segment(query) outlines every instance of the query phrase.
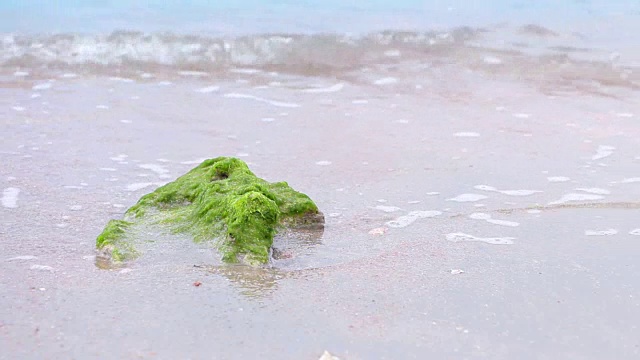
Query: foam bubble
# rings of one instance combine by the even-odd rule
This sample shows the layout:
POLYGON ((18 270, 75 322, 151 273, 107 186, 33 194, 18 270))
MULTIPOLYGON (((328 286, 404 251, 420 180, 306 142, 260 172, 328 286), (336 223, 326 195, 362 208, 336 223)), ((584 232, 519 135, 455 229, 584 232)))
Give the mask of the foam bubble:
POLYGON ((479 133, 473 132, 458 132, 453 134, 454 137, 479 137, 480 135, 479 133))
POLYGON ((34 264, 30 268, 31 270, 35 270, 44 271, 53 272, 53 268, 51 266, 34 264))
POLYGON ((486 238, 478 237, 471 235, 463 233, 451 233, 446 235, 446 240, 453 242, 483 242, 488 244, 497 245, 509 245, 514 243, 515 238, 511 237, 492 237, 486 238))
POLYGON ((447 199, 447 201, 466 202, 473 202, 486 199, 488 198, 487 196, 479 194, 467 193, 465 194, 461 194, 453 198, 447 199))
POLYGON ((24 77, 29 76, 30 73, 25 71, 17 71, 12 74, 16 77, 24 77))
POLYGON ((397 228, 403 228, 413 223, 418 219, 425 218, 432 218, 438 216, 443 213, 439 211, 412 211, 406 215, 398 217, 394 220, 387 222, 386 225, 390 227, 397 228))
POLYGON ((166 174, 169 172, 167 169, 160 165, 156 164, 140 164, 139 167, 143 169, 149 170, 159 175, 166 174))
POLYGON ((483 62, 490 65, 499 65, 503 63, 503 62, 501 59, 494 56, 486 56, 483 58, 483 62))
POLYGON ((37 259, 37 257, 32 255, 23 255, 21 256, 17 256, 6 259, 6 261, 24 261, 33 260, 37 259))
POLYGON ((511 116, 522 119, 527 119, 531 117, 531 114, 525 113, 515 113, 511 116))
POLYGON ((542 191, 534 190, 499 190, 500 193, 510 196, 529 196, 538 193, 542 193, 542 191))
POLYGON ((375 209, 380 210, 384 212, 395 212, 401 210, 401 208, 393 206, 392 206, 379 205, 375 207, 375 209))
POLYGON ((237 93, 228 93, 223 95, 225 98, 248 99, 254 100, 260 102, 269 104, 277 107, 294 108, 298 108, 302 106, 300 104, 283 102, 271 100, 259 97, 252 95, 237 93))
POLYGON ((317 160, 316 165, 323 166, 327 166, 332 164, 332 162, 331 161, 321 160, 323 161, 318 161, 317 160))
POLYGON ((17 204, 18 196, 21 191, 20 189, 12 187, 4 188, 2 197, 0 201, 3 207, 8 208, 17 208, 17 204))
POLYGON ((215 92, 220 90, 220 87, 218 86, 207 86, 209 87, 205 87, 197 89, 196 92, 203 93, 210 93, 215 92))
POLYGON ((640 228, 632 230, 628 233, 631 235, 638 236, 640 236, 640 228))
POLYGON ((550 177, 547 177, 547 180, 550 182, 566 182, 572 180, 568 177, 560 176, 554 176, 550 177))
POLYGON ((49 82, 45 83, 43 83, 37 84, 32 87, 32 90, 43 90, 50 89, 52 86, 53 85, 49 82))
POLYGON ((303 92, 308 93, 330 93, 337 92, 341 91, 344 87, 344 83, 339 83, 337 84, 323 88, 311 88, 302 90, 303 92))
POLYGON ((374 84, 377 85, 385 85, 396 84, 398 81, 398 79, 394 77, 386 77, 374 81, 374 84))
POLYGON ((593 194, 602 195, 608 195, 612 193, 610 191, 606 189, 596 188, 577 188, 574 190, 579 191, 581 191, 593 194))
POLYGON ((428 192, 424 195, 431 196, 433 196, 440 195, 440 192, 428 192))
POLYGON ((629 183, 635 183, 640 182, 640 177, 636 177, 632 178, 626 178, 619 182, 624 184, 629 183))
POLYGON ((608 229, 606 230, 586 230, 585 233, 586 236, 607 236, 616 235, 619 231, 615 229, 608 229))
POLYGON ((592 156, 592 160, 597 160, 605 158, 613 154, 613 153, 616 148, 612 146, 604 145, 600 145, 597 150, 595 155, 592 156))
POLYGON ((572 193, 563 195, 560 199, 550 202, 549 205, 555 205, 564 204, 569 202, 584 201, 591 201, 600 200, 604 198, 603 196, 594 194, 572 193))
POLYGON ((469 217, 469 218, 477 220, 484 220, 492 224, 499 225, 503 226, 516 227, 520 225, 519 223, 510 221, 493 219, 491 215, 486 213, 472 213, 469 217))

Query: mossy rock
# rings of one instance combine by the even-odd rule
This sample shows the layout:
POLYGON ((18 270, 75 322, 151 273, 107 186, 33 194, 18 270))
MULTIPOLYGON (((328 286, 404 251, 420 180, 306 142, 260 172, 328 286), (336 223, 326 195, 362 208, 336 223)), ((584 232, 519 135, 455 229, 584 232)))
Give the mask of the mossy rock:
POLYGON ((173 232, 191 234, 196 242, 216 239, 223 261, 230 263, 244 262, 253 265, 266 264, 269 260, 274 237, 279 231, 300 228, 323 228, 324 217, 314 202, 306 195, 294 190, 285 182, 270 183, 253 175, 245 162, 235 158, 221 157, 207 160, 173 182, 167 184, 144 196, 125 213, 125 220, 111 220, 97 239, 96 245, 102 254, 115 263, 133 259, 139 255, 134 246, 136 234, 131 234, 131 227, 149 218, 156 224, 168 226, 173 232))

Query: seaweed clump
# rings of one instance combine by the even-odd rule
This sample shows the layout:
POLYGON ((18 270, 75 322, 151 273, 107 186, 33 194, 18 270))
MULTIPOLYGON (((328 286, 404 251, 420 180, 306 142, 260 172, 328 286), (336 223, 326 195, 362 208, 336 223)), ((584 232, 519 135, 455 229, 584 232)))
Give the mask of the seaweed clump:
POLYGON ((221 157, 206 160, 186 174, 144 196, 124 214, 126 220, 111 220, 97 239, 96 245, 106 256, 117 262, 131 259, 138 256, 127 230, 133 225, 148 217, 155 219, 156 223, 169 224, 173 232, 191 234, 196 241, 216 240, 224 262, 230 263, 243 262, 255 265, 268 263, 274 236, 279 230, 310 226, 323 226, 324 217, 314 202, 306 195, 294 190, 285 182, 270 183, 258 177, 250 171, 246 163, 236 158, 221 157))

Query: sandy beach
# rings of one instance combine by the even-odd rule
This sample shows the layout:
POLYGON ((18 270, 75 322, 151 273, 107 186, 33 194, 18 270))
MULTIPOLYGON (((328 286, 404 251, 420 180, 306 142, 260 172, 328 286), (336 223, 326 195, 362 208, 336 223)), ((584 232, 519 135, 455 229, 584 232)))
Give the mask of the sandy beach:
MULTIPOLYGON (((34 51, 0 67, 0 359, 318 359, 325 349, 342 359, 634 359, 640 357, 640 270, 637 259, 640 243, 640 79, 633 51, 619 58, 608 48, 579 49, 589 42, 562 31, 538 26, 515 26, 484 29, 461 28, 429 33, 375 33, 345 46, 346 37, 292 36, 290 41, 266 36, 235 41, 227 59, 216 64, 199 59, 176 64, 107 59, 104 64, 72 62, 73 49, 52 38, 41 38, 42 50, 16 36, 13 45, 34 51), (276 245, 285 255, 263 268, 224 265, 213 247, 158 232, 139 259, 112 270, 96 267, 95 239, 109 219, 119 219, 141 196, 187 172, 204 159, 220 156, 239 157, 259 176, 270 181, 284 181, 313 198, 327 219, 322 237, 305 243, 276 238, 276 245), (55 52, 58 60, 47 60, 45 50, 55 52), (255 55, 269 45, 273 53, 255 55)), ((215 39, 196 39, 202 48, 214 49, 215 39)))

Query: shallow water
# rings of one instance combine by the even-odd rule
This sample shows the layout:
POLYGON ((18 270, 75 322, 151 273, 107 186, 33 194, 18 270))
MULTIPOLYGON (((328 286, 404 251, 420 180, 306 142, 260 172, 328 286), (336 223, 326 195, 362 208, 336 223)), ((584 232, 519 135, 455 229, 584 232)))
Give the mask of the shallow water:
POLYGON ((618 35, 637 26, 638 8, 635 2, 497 2, 490 7, 464 6, 454 1, 374 3, 367 7, 351 2, 251 4, 249 9, 222 2, 216 8, 197 1, 199 12, 167 2, 139 2, 142 12, 130 13, 125 2, 97 2, 69 11, 63 1, 33 9, 28 2, 2 2, 0 30, 7 32, 0 43, 0 311, 0 358, 319 358, 325 349, 345 359, 395 358, 524 359, 633 359, 639 356, 640 291, 637 265, 640 201, 640 113, 637 41, 618 35), (122 267, 106 270, 96 266, 95 239, 110 218, 119 218, 142 195, 188 171, 207 157, 238 156, 259 176, 271 181, 284 181, 315 199, 327 219, 322 237, 278 238, 272 264, 267 270, 222 265, 213 247, 151 230, 143 257, 122 267), (64 18, 79 12, 100 21, 77 23, 64 18), (458 15, 424 17, 432 10, 458 15), (225 15, 225 22, 210 22, 215 15, 225 15), (340 21, 355 13, 359 21, 340 21))

